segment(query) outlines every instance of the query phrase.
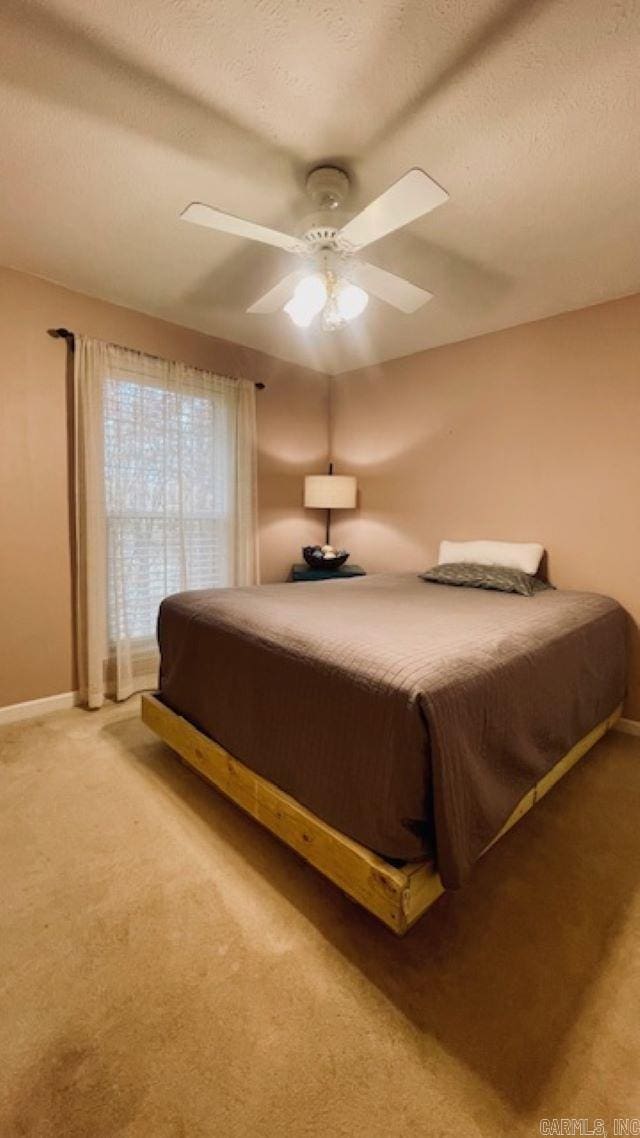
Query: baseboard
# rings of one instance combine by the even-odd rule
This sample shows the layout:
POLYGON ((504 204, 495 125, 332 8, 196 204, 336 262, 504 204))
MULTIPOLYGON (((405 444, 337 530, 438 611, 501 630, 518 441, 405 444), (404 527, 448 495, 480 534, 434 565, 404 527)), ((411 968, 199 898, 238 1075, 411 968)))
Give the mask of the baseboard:
POLYGON ((78 705, 80 700, 79 692, 67 692, 11 705, 0 707, 0 726, 36 717, 53 712, 69 709, 78 705))
MULTIPOLYGON (((58 711, 70 709, 79 705, 80 701, 80 693, 76 691, 63 693, 11 705, 0 707, 0 726, 19 721, 58 711)), ((640 736, 640 721, 622 717, 613 725, 613 730, 629 735, 640 736)))
POLYGON ((613 729, 622 733, 636 736, 640 736, 640 721, 622 717, 618 720, 613 729))

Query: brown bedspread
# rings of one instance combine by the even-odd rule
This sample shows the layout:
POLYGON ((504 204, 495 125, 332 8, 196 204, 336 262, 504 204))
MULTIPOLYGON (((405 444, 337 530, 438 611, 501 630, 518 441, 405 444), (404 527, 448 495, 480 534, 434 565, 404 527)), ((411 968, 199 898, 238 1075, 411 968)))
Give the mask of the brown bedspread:
POLYGON ((600 595, 552 590, 530 597, 426 583, 412 574, 385 574, 354 579, 191 592, 166 598, 160 609, 158 632, 161 654, 160 694, 164 701, 258 773, 275 783, 333 826, 387 857, 412 860, 434 850, 444 886, 455 889, 523 795, 580 739, 623 699, 626 678, 625 617, 618 603, 600 595))

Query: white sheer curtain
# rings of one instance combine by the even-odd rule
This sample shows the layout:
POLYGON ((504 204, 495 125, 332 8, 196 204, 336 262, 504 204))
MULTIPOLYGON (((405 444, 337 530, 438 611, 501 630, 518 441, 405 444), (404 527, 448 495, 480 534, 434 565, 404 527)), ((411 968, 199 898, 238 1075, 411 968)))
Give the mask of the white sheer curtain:
POLYGON ((181 590, 252 584, 258 580, 257 544, 255 387, 252 382, 224 377, 101 342, 77 336, 75 355, 77 619, 80 688, 89 707, 100 707, 106 694, 122 700, 138 690, 156 686, 158 660, 154 633, 158 607, 164 596, 181 590))

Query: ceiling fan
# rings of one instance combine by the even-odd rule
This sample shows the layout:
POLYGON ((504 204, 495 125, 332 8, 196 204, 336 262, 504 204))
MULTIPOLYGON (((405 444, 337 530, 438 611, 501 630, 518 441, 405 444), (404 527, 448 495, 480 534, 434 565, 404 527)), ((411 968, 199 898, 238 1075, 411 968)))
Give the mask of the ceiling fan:
POLYGON ((193 202, 180 215, 182 220, 275 246, 297 255, 301 264, 247 309, 249 313, 266 314, 283 308, 298 327, 307 328, 320 313, 322 328, 327 331, 335 330, 361 314, 367 305, 370 294, 405 313, 412 313, 432 297, 431 293, 396 275, 361 259, 359 254, 365 247, 427 213, 448 199, 448 193, 419 168, 412 168, 359 213, 340 228, 330 225, 331 217, 326 212, 341 206, 349 190, 349 177, 338 167, 320 166, 309 173, 305 188, 320 212, 313 217, 301 237, 294 237, 254 222, 236 217, 206 204, 193 202))

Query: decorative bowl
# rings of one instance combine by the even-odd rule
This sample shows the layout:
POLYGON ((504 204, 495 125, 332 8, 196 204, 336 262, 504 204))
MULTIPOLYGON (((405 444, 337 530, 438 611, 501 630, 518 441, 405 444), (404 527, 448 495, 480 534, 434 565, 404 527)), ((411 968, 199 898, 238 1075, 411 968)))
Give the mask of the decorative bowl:
POLYGON ((350 556, 349 552, 342 550, 336 551, 335 557, 327 557, 323 554, 321 546, 303 546, 302 553, 305 561, 310 568, 333 571, 343 566, 350 556))

